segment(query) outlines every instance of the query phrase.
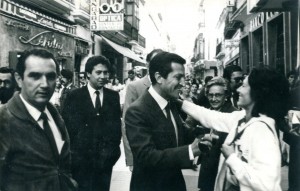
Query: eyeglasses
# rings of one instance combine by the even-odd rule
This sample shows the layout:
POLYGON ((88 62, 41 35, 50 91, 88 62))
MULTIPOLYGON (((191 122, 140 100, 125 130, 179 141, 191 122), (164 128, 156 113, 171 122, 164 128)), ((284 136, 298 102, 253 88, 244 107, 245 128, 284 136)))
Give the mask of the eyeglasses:
POLYGON ((242 82, 244 79, 244 77, 237 77, 232 79, 237 83, 242 82))
POLYGON ((218 93, 214 94, 210 93, 206 96, 210 99, 212 99, 214 97, 218 99, 222 98, 223 95, 224 97, 224 94, 218 93))

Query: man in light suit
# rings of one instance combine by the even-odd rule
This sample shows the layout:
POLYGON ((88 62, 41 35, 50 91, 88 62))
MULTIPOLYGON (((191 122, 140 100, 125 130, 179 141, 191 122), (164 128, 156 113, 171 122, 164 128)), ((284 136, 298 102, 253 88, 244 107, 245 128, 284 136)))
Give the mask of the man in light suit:
POLYGON ((63 117, 66 123, 67 128, 70 134, 72 157, 72 172, 75 179, 78 182, 80 191, 109 191, 113 166, 120 157, 120 150, 119 146, 121 139, 121 110, 118 92, 108 89, 104 87, 108 79, 110 73, 112 73, 112 67, 108 59, 102 56, 93 56, 88 59, 85 68, 88 80, 88 85, 74 90, 66 97, 65 107, 62 112, 63 117))
MULTIPOLYGON (((128 84, 126 92, 124 105, 123 109, 123 120, 124 118, 125 118, 125 114, 129 106, 143 94, 146 89, 150 87, 151 84, 149 75, 146 75, 141 79, 128 84)), ((126 164, 130 168, 131 172, 133 168, 133 158, 131 150, 128 141, 125 130, 125 126, 124 119, 123 121, 122 128, 122 133, 124 149, 125 152, 126 164)), ((160 49, 154 49, 148 54, 146 58, 147 66, 148 67, 150 60, 158 53, 163 51, 160 49)))
POLYGON ((194 157, 199 155, 200 151, 198 147, 198 139, 195 140, 190 130, 183 126, 183 122, 173 101, 174 99, 178 99, 179 91, 182 87, 184 82, 184 68, 185 60, 178 55, 166 52, 159 52, 150 62, 149 73, 152 84, 149 89, 130 106, 127 111, 125 116, 126 132, 133 155, 134 166, 130 186, 130 191, 182 191, 186 190, 185 184, 181 169, 188 168, 192 168, 193 161, 194 157))
POLYGON ((48 191, 67 191, 76 190, 77 184, 71 177, 70 168, 71 164, 70 147, 70 140, 66 128, 62 119, 55 107, 49 103, 49 101, 54 91, 59 68, 54 56, 48 51, 40 49, 32 49, 34 50, 24 52, 17 65, 15 76, 17 83, 21 89, 20 93, 16 92, 10 101, 0 108, 0 190, 7 191, 18 191, 22 190, 33 191, 39 190, 48 191))

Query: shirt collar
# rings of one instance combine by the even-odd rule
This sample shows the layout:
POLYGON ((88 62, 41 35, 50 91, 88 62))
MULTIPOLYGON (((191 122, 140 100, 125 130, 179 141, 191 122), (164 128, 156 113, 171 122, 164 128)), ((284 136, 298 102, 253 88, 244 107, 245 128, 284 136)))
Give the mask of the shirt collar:
POLYGON ((158 94, 155 89, 154 89, 152 85, 151 85, 148 91, 150 94, 158 104, 162 111, 163 110, 164 110, 168 103, 168 101, 158 94))
MULTIPOLYGON (((87 86, 88 90, 91 96, 92 95, 96 92, 94 91, 97 91, 97 90, 93 88, 90 84, 90 81, 87 86)), ((100 93, 101 95, 103 92, 103 86, 102 88, 98 90, 100 93)))
MULTIPOLYGON (((20 97, 26 108, 29 113, 33 118, 36 121, 38 121, 41 115, 41 112, 29 103, 23 98, 21 94, 20 93, 20 97)), ((49 114, 49 110, 48 112, 47 108, 45 108, 45 112, 48 116, 49 114)))

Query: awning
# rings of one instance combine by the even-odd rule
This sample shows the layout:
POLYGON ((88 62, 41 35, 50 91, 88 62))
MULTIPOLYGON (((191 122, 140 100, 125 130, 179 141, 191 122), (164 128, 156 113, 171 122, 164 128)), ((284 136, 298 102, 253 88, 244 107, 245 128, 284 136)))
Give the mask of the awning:
POLYGON ((139 56, 129 49, 125 47, 119 45, 113 42, 102 36, 102 37, 105 41, 108 44, 118 52, 123 55, 127 57, 137 61, 144 64, 147 62, 139 57, 139 56))

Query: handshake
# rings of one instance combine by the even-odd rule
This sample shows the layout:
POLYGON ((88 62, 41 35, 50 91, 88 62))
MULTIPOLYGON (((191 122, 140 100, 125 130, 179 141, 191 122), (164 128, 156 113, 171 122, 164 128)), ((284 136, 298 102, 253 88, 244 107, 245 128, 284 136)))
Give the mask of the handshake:
POLYGON ((217 135, 211 134, 206 134, 202 135, 198 136, 200 137, 195 138, 194 142, 192 144, 192 150, 194 154, 194 156, 199 156, 201 154, 208 154, 208 153, 213 144, 214 145, 219 137, 217 135))

